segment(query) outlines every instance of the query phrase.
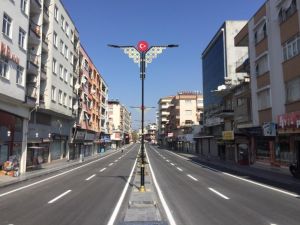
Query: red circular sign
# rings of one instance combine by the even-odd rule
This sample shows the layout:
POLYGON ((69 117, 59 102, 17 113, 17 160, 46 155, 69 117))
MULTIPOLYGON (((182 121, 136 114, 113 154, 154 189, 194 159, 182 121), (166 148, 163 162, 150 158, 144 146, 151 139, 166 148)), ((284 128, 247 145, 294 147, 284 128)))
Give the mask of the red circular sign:
POLYGON ((145 41, 140 41, 139 43, 138 41, 137 47, 140 52, 146 52, 147 51, 149 46, 147 42, 145 41))

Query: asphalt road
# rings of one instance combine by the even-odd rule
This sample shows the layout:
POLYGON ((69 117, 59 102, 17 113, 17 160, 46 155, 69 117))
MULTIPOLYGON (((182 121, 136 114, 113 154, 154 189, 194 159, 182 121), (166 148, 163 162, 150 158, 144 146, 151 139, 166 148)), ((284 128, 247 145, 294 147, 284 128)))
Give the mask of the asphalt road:
POLYGON ((300 225, 300 198, 295 194, 274 189, 262 186, 258 183, 251 183, 246 180, 242 180, 225 173, 206 167, 194 163, 176 155, 168 150, 160 149, 152 145, 146 145, 146 147, 150 162, 161 190, 174 218, 177 225, 258 225, 300 225))
POLYGON ((138 151, 139 145, 134 145, 127 148, 123 153, 119 152, 88 164, 79 168, 66 173, 50 179, 48 178, 57 175, 49 175, 15 185, 0 189, 0 224, 5 225, 94 225, 108 224, 107 223, 124 188, 125 184, 134 164, 138 151), (36 184, 20 190, 16 191, 15 190, 34 183, 36 184), (9 191, 13 192, 3 195, 9 191))

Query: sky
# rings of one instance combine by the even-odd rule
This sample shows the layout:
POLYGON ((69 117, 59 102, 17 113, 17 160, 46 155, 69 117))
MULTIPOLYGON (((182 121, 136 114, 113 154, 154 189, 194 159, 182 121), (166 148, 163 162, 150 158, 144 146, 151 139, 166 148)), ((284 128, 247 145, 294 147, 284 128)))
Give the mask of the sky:
MULTIPOLYGON (((202 73, 201 54, 217 31, 225 20, 249 20, 264 2, 264 0, 155 0, 148 1, 133 0, 62 0, 73 21, 79 32, 81 43, 88 53, 93 62, 108 85, 109 91, 109 99, 117 99, 128 108, 132 115, 133 129, 140 127, 141 112, 130 107, 141 107, 141 81, 139 77, 139 67, 123 53, 121 49, 109 48, 107 44, 128 45, 136 45, 139 41, 144 40, 148 42, 150 46, 157 45, 178 44, 179 48, 168 48, 148 65, 146 69, 145 92, 145 107, 157 107, 159 99, 166 96, 175 95, 180 91, 197 91, 202 92, 202 73)), ((150 109, 145 115, 145 124, 156 121, 156 109, 150 109)))

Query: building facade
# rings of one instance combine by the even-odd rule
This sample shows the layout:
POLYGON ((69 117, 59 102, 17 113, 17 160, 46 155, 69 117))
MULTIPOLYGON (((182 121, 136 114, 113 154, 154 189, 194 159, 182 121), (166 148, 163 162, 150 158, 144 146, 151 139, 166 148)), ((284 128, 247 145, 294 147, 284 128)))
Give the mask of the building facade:
POLYGON ((239 31, 244 27, 247 21, 225 21, 219 29, 202 54, 203 76, 203 87, 204 109, 204 126, 205 132, 199 138, 203 154, 211 155, 216 157, 220 156, 221 149, 223 148, 222 137, 222 131, 224 131, 224 126, 228 126, 224 122, 224 116, 228 113, 233 113, 232 105, 230 101, 223 101, 222 97, 216 93, 226 88, 227 85, 234 86, 240 83, 247 75, 247 73, 243 72, 236 73, 236 62, 241 59, 247 57, 248 51, 248 47, 234 47, 234 38, 239 31))
POLYGON ((17 160, 20 165, 20 171, 25 173, 26 167, 27 137, 28 122, 32 108, 26 104, 26 83, 27 61, 27 55, 30 50, 27 45, 29 33, 28 33, 30 9, 30 1, 24 0, 16 2, 6 0, 1 1, 0 14, 1 21, 0 26, 1 31, 0 40, 0 167, 2 167, 3 163, 8 160, 17 160))
POLYGON ((165 137, 169 136, 166 130, 166 123, 167 125, 169 121, 168 118, 169 114, 170 114, 168 109, 169 109, 172 100, 174 96, 170 96, 162 98, 158 101, 157 124, 158 132, 158 143, 164 145, 166 145, 166 141, 165 137))
POLYGON ((299 128, 300 94, 300 73, 298 64, 300 60, 299 54, 300 44, 299 38, 300 22, 299 18, 300 0, 279 0, 277 1, 266 1, 250 20, 240 33, 236 36, 235 41, 237 46, 245 46, 249 47, 249 57, 251 81, 252 115, 253 113, 253 128, 248 130, 252 138, 252 151, 255 162, 265 163, 277 166, 286 166, 290 163, 300 159, 300 132, 299 128))

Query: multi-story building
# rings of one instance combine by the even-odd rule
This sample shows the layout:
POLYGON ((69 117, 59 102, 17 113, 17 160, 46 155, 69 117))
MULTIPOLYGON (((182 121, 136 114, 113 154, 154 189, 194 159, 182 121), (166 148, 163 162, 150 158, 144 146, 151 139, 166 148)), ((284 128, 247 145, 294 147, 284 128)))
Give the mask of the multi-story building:
POLYGON ((117 148, 124 144, 128 144, 130 142, 131 124, 131 115, 124 105, 123 107, 123 105, 118 101, 120 100, 108 100, 108 122, 109 120, 108 130, 110 135, 111 143, 112 148, 117 148))
POLYGON ((192 139, 188 140, 183 140, 187 134, 191 134, 195 125, 200 125, 200 117, 203 111, 203 96, 197 92, 191 92, 185 91, 187 92, 180 92, 172 98, 170 105, 168 109, 169 114, 168 118, 168 122, 166 125, 166 133, 168 134, 166 137, 169 146, 178 147, 179 142, 187 142, 187 144, 192 144, 193 140, 192 139))
POLYGON ((147 132, 145 136, 145 140, 149 141, 151 143, 156 144, 157 142, 157 124, 155 123, 151 123, 147 125, 146 128, 147 132))
POLYGON ((27 47, 27 43, 29 34, 28 30, 29 22, 29 17, 30 1, 26 0, 21 0, 16 2, 6 0, 1 1, 0 14, 1 21, 0 26, 1 33, 0 38, 0 165, 8 159, 16 158, 20 163, 20 171, 25 173, 26 165, 27 131, 29 115, 29 106, 25 104, 26 88, 27 56, 31 49, 27 47))
POLYGON ((236 62, 247 57, 248 51, 248 47, 234 47, 234 37, 245 25, 248 21, 225 21, 210 42, 202 54, 203 76, 203 86, 204 108, 204 120, 205 132, 201 140, 201 145, 203 150, 203 154, 207 154, 215 156, 220 156, 220 149, 222 146, 218 144, 222 138, 222 131, 224 131, 224 115, 234 112, 230 101, 226 102, 222 101, 222 96, 216 94, 228 85, 233 86, 239 84, 247 74, 242 72, 236 73, 236 62))
POLYGON ((36 110, 31 114, 31 119, 29 123, 27 159, 27 167, 33 166, 38 163, 49 162, 53 160, 69 157, 69 143, 71 139, 75 116, 73 109, 73 100, 75 97, 73 89, 74 82, 78 76, 75 70, 78 62, 79 40, 78 33, 71 18, 60 0, 43 0, 38 1, 31 1, 29 20, 30 18, 28 48, 28 62, 27 77, 26 81, 27 85, 27 103, 33 106, 36 106, 36 110))
POLYGON ((171 104, 171 102, 174 96, 170 96, 162 98, 158 101, 157 124, 158 128, 158 142, 163 145, 166 145, 165 140, 165 136, 166 138, 168 134, 166 132, 166 125, 169 121, 168 118, 169 114, 170 114, 168 110, 171 104))
POLYGON ((247 25, 239 32, 235 39, 236 46, 245 46, 249 47, 249 57, 251 81, 251 91, 253 124, 253 128, 248 129, 249 134, 251 135, 252 153, 257 162, 271 163, 273 165, 282 166, 286 165, 295 160, 300 161, 300 90, 300 72, 299 68, 300 58, 300 39, 299 35, 300 27, 299 13, 300 7, 300 0, 276 0, 278 1, 267 0, 249 21, 247 25))

